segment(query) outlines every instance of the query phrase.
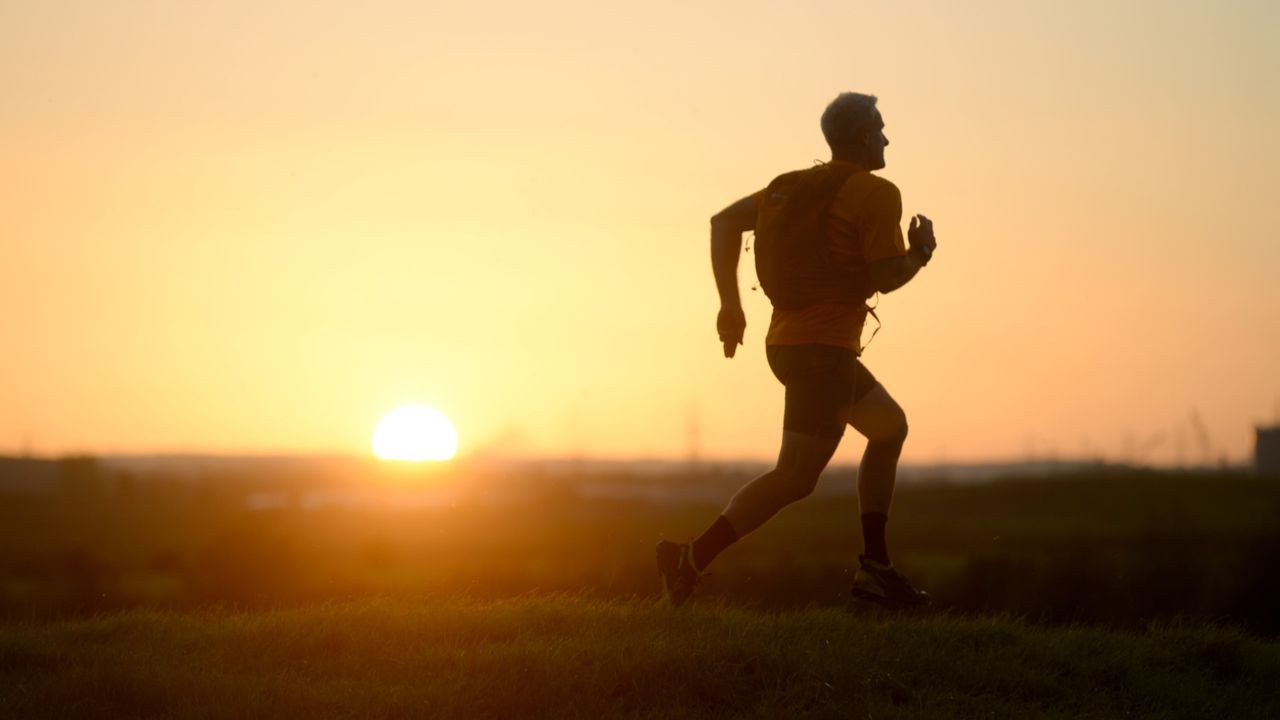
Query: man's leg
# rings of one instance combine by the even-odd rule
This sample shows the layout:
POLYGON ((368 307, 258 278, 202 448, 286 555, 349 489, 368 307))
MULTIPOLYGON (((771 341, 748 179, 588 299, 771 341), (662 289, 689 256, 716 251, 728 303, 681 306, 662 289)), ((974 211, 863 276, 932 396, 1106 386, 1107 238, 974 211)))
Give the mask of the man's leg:
POLYGON ((752 480, 732 497, 723 513, 692 545, 692 564, 700 572, 727 546, 758 528, 785 506, 809 495, 840 442, 853 402, 852 350, 831 346, 768 346, 766 354, 772 372, 785 388, 782 444, 775 468, 752 480))
POLYGON ((907 433, 906 415, 883 387, 876 382, 869 392, 856 400, 850 414, 850 424, 869 440, 860 466, 858 488, 865 550, 854 578, 852 592, 854 596, 897 608, 922 606, 929 603, 928 594, 915 588, 892 566, 886 544, 885 531, 896 479, 897 464, 907 433))
POLYGON ((723 512, 704 533, 691 544, 679 544, 664 540, 657 544, 657 563, 665 594, 673 604, 680 605, 690 597, 704 570, 720 552, 764 523, 785 506, 809 495, 839 444, 850 413, 853 397, 852 350, 833 346, 800 345, 796 346, 767 346, 766 354, 771 370, 786 389, 783 423, 783 439, 775 468, 752 480, 733 496, 723 512))
POLYGON ((853 405, 849 418, 850 425, 867 438, 868 443, 860 465, 858 484, 858 490, 866 556, 885 565, 890 564, 885 535, 885 528, 896 482, 896 468, 908 431, 905 414, 901 408, 880 384, 876 385, 853 405))
POLYGON ((786 505, 808 495, 839 443, 840 435, 838 431, 820 435, 784 430, 782 445, 776 467, 745 485, 731 499, 725 510, 705 532, 691 544, 681 544, 663 540, 656 547, 656 558, 664 593, 673 605, 679 606, 689 599, 702 576, 702 572, 717 555, 737 540, 761 525, 786 505))
POLYGON ((723 513, 693 544, 693 560, 695 568, 701 571, 721 552, 734 542, 761 526, 785 506, 808 496, 815 487, 819 476, 829 462, 840 442, 839 435, 812 435, 796 431, 784 430, 782 444, 775 468, 754 479, 744 486, 732 497, 723 513))

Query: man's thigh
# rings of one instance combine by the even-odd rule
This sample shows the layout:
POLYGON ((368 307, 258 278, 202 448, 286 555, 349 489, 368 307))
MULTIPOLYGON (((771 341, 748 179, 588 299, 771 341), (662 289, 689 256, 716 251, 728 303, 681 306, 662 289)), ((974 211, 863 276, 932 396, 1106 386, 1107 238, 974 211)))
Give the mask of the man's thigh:
POLYGON ((843 435, 854 395, 854 366, 856 361, 851 350, 834 346, 818 345, 797 345, 793 346, 768 346, 767 353, 771 368, 785 387, 784 431, 838 439, 843 435))

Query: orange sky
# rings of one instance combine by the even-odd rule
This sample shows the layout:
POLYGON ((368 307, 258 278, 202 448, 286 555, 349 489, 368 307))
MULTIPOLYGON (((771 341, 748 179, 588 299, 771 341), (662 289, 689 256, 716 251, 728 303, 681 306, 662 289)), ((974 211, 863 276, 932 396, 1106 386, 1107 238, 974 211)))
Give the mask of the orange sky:
MULTIPOLYGON (((748 348, 725 361, 713 330, 716 302, 708 260, 707 217, 780 173, 828 156, 816 121, 827 101, 844 89, 878 94, 891 142, 883 175, 901 187, 906 212, 931 215, 940 240, 936 261, 907 288, 881 299, 882 329, 864 359, 909 412, 908 462, 1092 454, 1167 462, 1202 458, 1187 418, 1194 407, 1208 429, 1213 455, 1242 459, 1252 451, 1251 424, 1280 416, 1279 202, 1280 52, 1270 36, 1280 23, 1274 2, 988 3, 980 13, 956 3, 540 3, 536 4, 45 2, 0 7, 0 333, 0 452, 366 452, 373 423, 395 405, 415 401, 437 406, 457 423, 463 453, 622 457, 685 456, 696 423, 703 456, 769 458, 776 452, 783 398, 762 357, 767 300, 747 291, 748 348)), ((860 444, 849 440, 840 460, 855 461, 860 444)), ((742 286, 755 282, 747 256, 742 286)))

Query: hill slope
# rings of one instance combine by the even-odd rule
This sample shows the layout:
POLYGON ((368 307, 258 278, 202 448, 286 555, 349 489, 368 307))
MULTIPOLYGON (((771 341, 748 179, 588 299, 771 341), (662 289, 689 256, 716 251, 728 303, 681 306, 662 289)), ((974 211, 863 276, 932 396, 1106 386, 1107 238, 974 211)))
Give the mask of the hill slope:
POLYGON ((1087 628, 1043 628, 1005 619, 965 619, 942 616, 886 617, 831 608, 779 613, 761 613, 709 603, 674 610, 651 601, 597 602, 557 594, 488 602, 446 596, 326 605, 276 611, 176 613, 135 611, 83 620, 0 626, 0 717, 169 716, 196 717, 633 717, 676 718, 743 717, 885 718, 1280 717, 1280 697, 1271 687, 1280 673, 1280 645, 1214 627, 1154 628, 1140 635, 1087 628))

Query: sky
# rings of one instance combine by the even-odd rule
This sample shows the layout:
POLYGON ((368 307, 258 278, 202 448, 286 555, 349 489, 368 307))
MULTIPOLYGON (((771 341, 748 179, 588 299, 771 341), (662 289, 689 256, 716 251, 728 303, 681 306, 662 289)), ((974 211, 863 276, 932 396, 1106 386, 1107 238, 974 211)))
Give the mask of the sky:
MULTIPOLYGON (((746 347, 727 361, 713 329, 718 303, 709 265, 709 216, 783 172, 829 158, 817 121, 827 102, 845 90, 877 94, 890 142, 882 175, 901 188, 905 213, 932 217, 939 242, 934 260, 911 284, 878 300, 882 327, 862 358, 909 415, 908 463, 1086 456, 1164 464, 1242 461, 1251 456, 1254 424, 1280 422, 1280 202, 1280 43, 1280 5, 1269 2, 798 2, 612 3, 62 2, 0 4, 0 453, 368 453, 372 427, 388 410, 411 401, 437 407, 455 422, 463 456, 767 459, 777 455, 783 397, 763 358, 769 310, 746 254, 740 274, 748 320, 746 347)), ((837 461, 855 462, 862 445, 849 433, 837 461)))

